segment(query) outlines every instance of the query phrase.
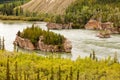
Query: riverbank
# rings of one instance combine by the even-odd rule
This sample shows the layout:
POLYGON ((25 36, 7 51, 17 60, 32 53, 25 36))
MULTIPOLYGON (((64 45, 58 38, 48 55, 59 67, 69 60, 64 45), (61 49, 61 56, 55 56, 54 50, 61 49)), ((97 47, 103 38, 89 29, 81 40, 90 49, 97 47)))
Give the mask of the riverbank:
POLYGON ((3 20, 11 20, 15 21, 15 20, 28 21, 41 21, 43 20, 37 17, 30 17, 18 16, 12 16, 0 15, 0 19, 3 20))

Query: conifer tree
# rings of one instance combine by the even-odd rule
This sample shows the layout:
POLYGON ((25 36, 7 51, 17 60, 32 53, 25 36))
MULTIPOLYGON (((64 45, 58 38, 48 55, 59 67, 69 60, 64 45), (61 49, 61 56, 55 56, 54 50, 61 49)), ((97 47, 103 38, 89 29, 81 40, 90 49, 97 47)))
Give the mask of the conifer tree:
POLYGON ((73 80, 73 74, 72 67, 70 67, 70 80, 73 80))
POLYGON ((61 67, 59 65, 58 76, 58 80, 61 80, 61 67))
POLYGON ((18 80, 18 65, 16 61, 15 64, 15 80, 18 80))
POLYGON ((6 80, 10 80, 10 73, 9 60, 9 55, 7 59, 7 60, 6 73, 6 80))
POLYGON ((51 75, 50 80, 54 80, 54 76, 53 67, 51 69, 51 75))
POLYGON ((79 69, 77 72, 77 80, 79 80, 79 69))

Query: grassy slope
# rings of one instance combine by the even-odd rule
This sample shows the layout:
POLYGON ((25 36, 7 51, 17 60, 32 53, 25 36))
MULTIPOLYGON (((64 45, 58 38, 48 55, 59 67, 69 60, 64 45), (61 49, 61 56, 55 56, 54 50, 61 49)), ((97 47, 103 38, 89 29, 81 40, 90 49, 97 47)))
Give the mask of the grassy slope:
POLYGON ((71 61, 70 59, 66 59, 56 58, 52 56, 50 57, 42 57, 38 56, 34 53, 35 54, 26 54, 21 53, 11 52, 0 51, 0 80, 6 80, 6 73, 7 71, 7 76, 10 76, 11 78, 11 80, 17 80, 16 78, 18 78, 18 80, 25 80, 25 76, 28 77, 28 80, 53 80, 52 78, 54 77, 54 80, 116 80, 120 80, 120 64, 118 63, 114 63, 110 58, 105 60, 96 61, 89 58, 82 59, 80 58, 75 61, 71 61), (9 55, 9 66, 8 68, 7 64, 8 66, 7 61, 9 55), (9 73, 8 74, 8 69, 11 72, 9 73), (61 79, 57 79, 60 77, 61 77, 61 79), (38 74, 40 76, 38 77, 38 74), (78 77, 79 79, 76 78, 78 77), (17 61, 17 65, 16 63, 17 61), (60 69, 59 67, 60 65, 60 69), (80 75, 77 75, 78 74, 80 75))
POLYGON ((24 9, 25 10, 27 10, 31 12, 39 12, 44 13, 57 14, 63 14, 68 6, 74 1, 76 0, 32 0, 26 4, 22 6, 24 9))

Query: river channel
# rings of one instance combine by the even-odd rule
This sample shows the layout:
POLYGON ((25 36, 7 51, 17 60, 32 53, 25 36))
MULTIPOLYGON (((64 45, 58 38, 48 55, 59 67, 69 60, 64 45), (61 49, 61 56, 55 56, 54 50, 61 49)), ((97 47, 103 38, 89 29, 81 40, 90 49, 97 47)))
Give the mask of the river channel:
MULTIPOLYGON (((67 38, 72 42, 72 45, 73 49, 72 47, 71 59, 73 60, 77 59, 78 56, 82 57, 89 56, 93 49, 96 53, 96 55, 99 59, 102 58, 107 58, 109 56, 113 57, 116 52, 120 62, 120 35, 112 35, 111 38, 103 39, 96 37, 97 31, 88 30, 80 29, 72 29, 70 30, 52 30, 53 32, 58 33, 63 35, 67 38)), ((24 28, 29 27, 34 23, 43 29, 47 29, 46 27, 46 23, 44 22, 31 22, 15 21, 0 21, 0 36, 3 37, 4 35, 5 41, 5 49, 9 51, 13 51, 13 41, 15 40, 16 34, 18 31, 18 30, 22 31, 24 28)))

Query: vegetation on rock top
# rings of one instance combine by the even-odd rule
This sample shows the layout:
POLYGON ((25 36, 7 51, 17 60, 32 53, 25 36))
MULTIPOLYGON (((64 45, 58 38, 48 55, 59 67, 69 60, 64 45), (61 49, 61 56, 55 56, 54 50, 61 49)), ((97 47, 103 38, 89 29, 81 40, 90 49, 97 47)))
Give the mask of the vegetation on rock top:
POLYGON ((54 33, 48 30, 48 31, 43 30, 37 26, 32 25, 32 27, 27 27, 27 28, 22 31, 24 32, 19 32, 18 34, 20 37, 30 39, 33 44, 35 45, 39 40, 40 36, 43 36, 44 40, 42 41, 46 44, 51 45, 59 45, 63 44, 64 40, 65 40, 64 36, 63 36, 59 34, 54 33))

